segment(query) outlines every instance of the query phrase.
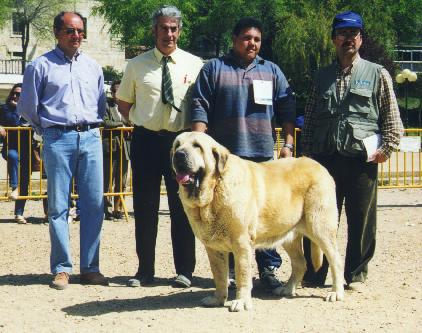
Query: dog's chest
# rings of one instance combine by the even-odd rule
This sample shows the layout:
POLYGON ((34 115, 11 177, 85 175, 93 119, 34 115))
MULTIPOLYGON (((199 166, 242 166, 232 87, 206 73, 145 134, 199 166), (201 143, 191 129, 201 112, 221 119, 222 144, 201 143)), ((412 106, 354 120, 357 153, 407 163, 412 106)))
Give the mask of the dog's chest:
POLYGON ((226 250, 229 245, 230 238, 230 234, 229 225, 227 224, 227 220, 216 214, 209 209, 197 209, 187 213, 194 233, 196 237, 202 241, 206 246, 211 247, 222 250, 226 250))

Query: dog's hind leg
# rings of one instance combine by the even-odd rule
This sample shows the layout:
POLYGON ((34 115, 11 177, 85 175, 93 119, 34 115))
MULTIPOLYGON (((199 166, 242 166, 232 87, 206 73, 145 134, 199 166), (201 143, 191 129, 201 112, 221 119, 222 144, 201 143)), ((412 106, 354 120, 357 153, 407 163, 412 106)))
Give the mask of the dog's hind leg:
POLYGON ((206 246, 206 249, 210 263, 211 268, 216 288, 214 295, 203 298, 201 302, 202 305, 208 307, 214 307, 223 306, 227 298, 228 294, 228 252, 220 252, 210 248, 206 246))
POLYGON ((288 238, 283 241, 283 246, 289 256, 291 261, 292 271, 289 279, 287 283, 283 286, 277 288, 272 291, 272 293, 278 296, 292 296, 296 295, 296 289, 297 285, 301 282, 306 269, 306 263, 303 252, 302 245, 302 235, 292 232, 293 238, 288 238))
POLYGON ((344 288, 343 267, 337 245, 336 237, 335 236, 335 231, 327 233, 321 234, 317 233, 307 235, 310 239, 318 245, 326 256, 331 270, 332 277, 333 283, 332 287, 332 291, 328 293, 326 297, 326 301, 331 301, 331 302, 343 300, 344 298, 344 288))

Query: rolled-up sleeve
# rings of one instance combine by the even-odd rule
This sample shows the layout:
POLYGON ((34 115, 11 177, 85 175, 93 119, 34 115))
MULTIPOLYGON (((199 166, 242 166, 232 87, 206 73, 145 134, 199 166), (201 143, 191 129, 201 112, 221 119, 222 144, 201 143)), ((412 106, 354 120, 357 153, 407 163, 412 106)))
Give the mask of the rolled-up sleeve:
POLYGON ((41 127, 39 115, 39 103, 43 88, 43 84, 42 73, 40 73, 40 69, 36 68, 33 64, 29 64, 26 68, 24 74, 22 86, 22 92, 17 106, 17 110, 18 114, 28 121, 38 134, 42 133, 41 132, 41 127))
POLYGON ((214 109, 213 104, 213 94, 214 88, 212 80, 211 69, 211 61, 202 67, 202 68, 193 87, 192 98, 191 123, 198 122, 202 122, 208 124, 208 120, 210 117, 209 113, 214 109))

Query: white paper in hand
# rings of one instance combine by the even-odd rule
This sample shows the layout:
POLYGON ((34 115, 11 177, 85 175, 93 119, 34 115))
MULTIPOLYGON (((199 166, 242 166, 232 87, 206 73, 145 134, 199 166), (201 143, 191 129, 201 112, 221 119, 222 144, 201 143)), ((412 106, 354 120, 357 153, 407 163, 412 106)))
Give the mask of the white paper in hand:
POLYGON ((381 145, 381 134, 375 134, 365 138, 362 140, 366 150, 367 154, 367 162, 373 161, 374 159, 373 155, 376 151, 381 145))

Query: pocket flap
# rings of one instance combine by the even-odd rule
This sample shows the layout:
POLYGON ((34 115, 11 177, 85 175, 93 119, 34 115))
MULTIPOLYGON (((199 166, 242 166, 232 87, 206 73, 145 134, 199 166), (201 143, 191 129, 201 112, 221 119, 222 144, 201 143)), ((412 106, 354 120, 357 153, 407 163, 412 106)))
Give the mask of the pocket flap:
POLYGON ((360 96, 367 97, 369 97, 368 98, 372 96, 372 90, 366 89, 351 88, 350 91, 352 93, 360 96))

